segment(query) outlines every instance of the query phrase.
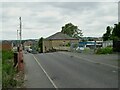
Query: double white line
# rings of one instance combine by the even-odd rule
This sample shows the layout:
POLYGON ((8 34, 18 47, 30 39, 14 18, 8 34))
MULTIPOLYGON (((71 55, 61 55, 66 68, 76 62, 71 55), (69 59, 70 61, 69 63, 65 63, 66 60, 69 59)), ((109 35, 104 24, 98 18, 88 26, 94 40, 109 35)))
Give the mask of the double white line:
POLYGON ((55 88, 57 89, 55 90, 58 90, 58 88, 52 80, 45 70, 40 63, 39 61, 38 63, 38 61, 34 55, 32 53, 32 57, 33 56, 35 60, 43 71, 52 84, 54 87, 55 88))

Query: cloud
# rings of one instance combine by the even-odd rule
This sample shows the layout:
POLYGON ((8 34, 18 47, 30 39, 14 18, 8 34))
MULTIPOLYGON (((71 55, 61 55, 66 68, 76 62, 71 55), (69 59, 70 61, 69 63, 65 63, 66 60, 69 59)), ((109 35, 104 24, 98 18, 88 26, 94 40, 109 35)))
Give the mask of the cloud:
POLYGON ((118 7, 118 20, 120 23, 120 2, 119 0, 118 7))
POLYGON ((0 2, 26 2, 24 1, 29 2, 118 2, 120 0, 96 0, 98 1, 94 0, 56 0, 58 1, 54 0, 24 0, 26 1, 22 0, 1 0, 0 2))
POLYGON ((60 31, 62 26, 70 22, 77 26, 83 31, 83 35, 86 36, 102 36, 102 35, 106 30, 107 25, 113 25, 118 22, 117 21, 118 13, 117 9, 118 9, 117 3, 110 2, 102 3, 104 2, 99 3, 101 2, 64 2, 32 2, 4 2, 2 6, 2 13, 3 21, 2 19, 3 27, 3 39, 12 39, 16 38, 16 33, 18 28, 19 30, 19 19, 18 19, 21 15, 22 19, 23 39, 34 38, 46 37, 59 31, 60 31))

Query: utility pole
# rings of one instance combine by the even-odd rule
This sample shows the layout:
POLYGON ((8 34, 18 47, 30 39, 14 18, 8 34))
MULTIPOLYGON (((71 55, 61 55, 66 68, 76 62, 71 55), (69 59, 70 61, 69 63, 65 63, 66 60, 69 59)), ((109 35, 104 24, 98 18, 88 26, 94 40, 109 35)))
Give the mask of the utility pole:
POLYGON ((23 71, 24 66, 23 62, 23 58, 22 47, 21 43, 22 37, 22 33, 21 35, 22 31, 22 24, 21 17, 19 17, 20 23, 20 33, 19 31, 20 39, 19 47, 18 56, 18 69, 19 71, 23 71))
POLYGON ((17 31, 17 42, 18 40, 18 29, 17 31))
POLYGON ((18 46, 22 47, 21 46, 22 34, 21 35, 22 31, 22 24, 21 17, 19 17, 20 23, 20 34, 19 32, 20 36, 20 45, 18 46))

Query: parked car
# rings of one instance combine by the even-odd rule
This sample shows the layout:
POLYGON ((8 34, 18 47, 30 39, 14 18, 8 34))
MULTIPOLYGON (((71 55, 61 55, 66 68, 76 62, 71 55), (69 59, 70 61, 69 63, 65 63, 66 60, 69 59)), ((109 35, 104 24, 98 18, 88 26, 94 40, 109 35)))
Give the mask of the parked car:
POLYGON ((85 50, 85 48, 83 47, 78 47, 77 46, 76 51, 81 53, 81 52, 85 50))
POLYGON ((37 54, 38 52, 36 50, 32 50, 31 54, 32 53, 33 54, 37 54))
POLYGON ((82 51, 86 48, 83 47, 77 47, 76 50, 79 51, 80 50, 82 51))
POLYGON ((27 54, 28 53, 25 49, 24 53, 27 54))

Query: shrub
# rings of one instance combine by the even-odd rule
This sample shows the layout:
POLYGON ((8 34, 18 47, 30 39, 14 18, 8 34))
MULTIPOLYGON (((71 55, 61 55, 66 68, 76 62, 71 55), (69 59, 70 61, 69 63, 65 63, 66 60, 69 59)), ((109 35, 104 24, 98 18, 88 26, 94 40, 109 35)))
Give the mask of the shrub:
POLYGON ((3 62, 9 59, 12 59, 13 57, 13 53, 14 52, 10 51, 3 50, 2 53, 2 58, 3 62))
MULTIPOLYGON (((3 84, 2 83, 2 60, 0 58, 0 84, 3 84)), ((1 86, 2 85, 0 85, 0 86, 1 86)))
POLYGON ((66 46, 69 47, 70 47, 70 43, 67 43, 66 46))
POLYGON ((113 48, 111 47, 107 47, 105 48, 101 48, 97 49, 96 54, 111 54, 113 52, 113 48))
POLYGON ((90 50, 90 48, 86 47, 84 50, 84 52, 89 52, 90 50))
POLYGON ((14 80, 14 77, 17 72, 16 71, 14 67, 13 69, 13 52, 11 51, 2 51, 2 87, 4 88, 8 88, 15 87, 17 83, 16 84, 16 80, 14 80))

